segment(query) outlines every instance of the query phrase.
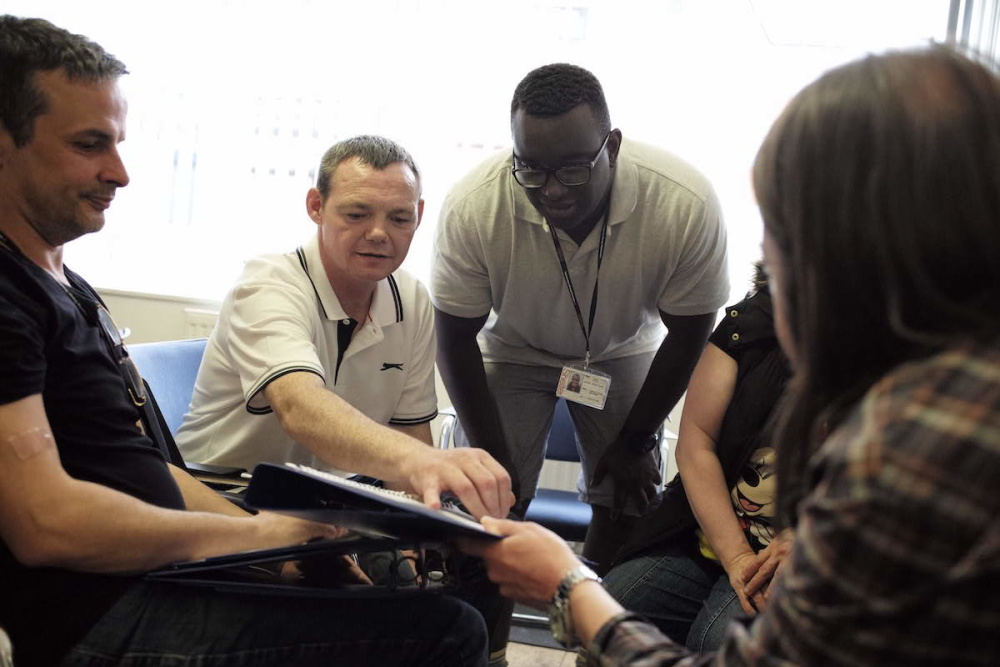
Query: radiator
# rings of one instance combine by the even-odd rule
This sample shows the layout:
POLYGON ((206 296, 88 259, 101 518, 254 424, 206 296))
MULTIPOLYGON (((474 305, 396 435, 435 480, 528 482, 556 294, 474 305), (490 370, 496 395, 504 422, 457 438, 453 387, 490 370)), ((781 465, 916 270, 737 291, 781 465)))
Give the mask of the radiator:
POLYGON ((545 488, 570 491, 576 492, 576 486, 581 467, 578 462, 569 462, 550 460, 546 460, 543 465, 539 480, 538 488, 545 488))
POLYGON ((219 313, 211 310, 191 308, 184 308, 185 337, 189 339, 209 337, 216 323, 219 313))

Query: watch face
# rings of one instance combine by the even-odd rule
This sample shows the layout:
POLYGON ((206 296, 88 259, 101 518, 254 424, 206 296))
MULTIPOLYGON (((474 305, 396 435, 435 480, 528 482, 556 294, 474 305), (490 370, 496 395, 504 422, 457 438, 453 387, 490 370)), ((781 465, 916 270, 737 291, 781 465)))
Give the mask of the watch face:
POLYGON ((658 444, 659 440, 658 432, 653 434, 635 437, 630 443, 634 451, 646 453, 654 450, 658 444))

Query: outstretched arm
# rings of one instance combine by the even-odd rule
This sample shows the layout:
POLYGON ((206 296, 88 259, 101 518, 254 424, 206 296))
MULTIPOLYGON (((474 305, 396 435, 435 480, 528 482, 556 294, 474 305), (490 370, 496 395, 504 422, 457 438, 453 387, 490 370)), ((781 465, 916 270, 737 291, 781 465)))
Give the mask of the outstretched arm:
POLYGON ((53 567, 92 572, 124 573, 145 571, 172 562, 206 557, 244 550, 292 545, 317 537, 334 537, 339 533, 335 527, 265 514, 254 517, 237 518, 216 513, 163 509, 104 486, 72 478, 62 466, 41 396, 37 394, 0 406, 0 536, 18 561, 28 566, 53 567))
MULTIPOLYGON (((489 529, 506 537, 502 540, 488 544, 467 542, 462 544, 462 549, 484 559, 490 579, 498 584, 502 595, 539 608, 546 608, 566 574, 580 563, 574 553, 557 535, 534 523, 515 521, 486 519, 482 522, 489 529)), ((685 665, 694 664, 689 651, 663 635, 648 623, 634 622, 626 633, 614 619, 625 611, 598 582, 586 580, 572 588, 568 598, 574 633, 582 645, 593 648, 592 641, 603 632, 607 641, 600 647, 601 655, 591 655, 596 660, 606 659, 608 664, 677 665, 686 658, 685 665)))
POLYGON ((287 434, 330 465, 399 483, 422 496, 427 505, 440 506, 440 492, 451 490, 474 516, 505 516, 513 501, 509 477, 502 467, 485 452, 475 449, 437 450, 406 434, 375 422, 325 387, 321 378, 311 372, 295 372, 276 378, 264 390, 266 398, 287 434))
POLYGON ((404 426, 396 425, 389 425, 393 430, 416 439, 426 445, 430 446, 434 445, 432 433, 429 422, 421 424, 404 426))
POLYGON ((247 517, 251 515, 228 500, 215 491, 193 477, 187 472, 171 464, 167 465, 177 485, 181 492, 188 510, 209 512, 237 517, 247 517))

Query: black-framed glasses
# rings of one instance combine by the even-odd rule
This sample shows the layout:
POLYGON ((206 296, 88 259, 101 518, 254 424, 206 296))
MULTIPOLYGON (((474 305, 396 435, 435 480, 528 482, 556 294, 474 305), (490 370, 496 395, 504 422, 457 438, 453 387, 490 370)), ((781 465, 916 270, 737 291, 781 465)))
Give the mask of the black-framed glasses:
POLYGON ((120 372, 125 380, 130 398, 136 407, 142 407, 147 402, 147 396, 141 375, 124 344, 121 333, 110 314, 104 306, 97 302, 96 307, 97 317, 100 328, 108 344, 119 367, 120 372))
POLYGON ((539 169, 527 167, 517 167, 518 159, 516 155, 512 155, 512 173, 518 184, 527 189, 538 189, 543 187, 547 182, 550 175, 554 175, 558 182, 567 187, 576 187, 584 185, 590 181, 592 170, 607 145, 610 135, 609 131, 593 159, 588 163, 564 166, 556 169, 539 169))
POLYGON ((129 396, 135 406, 140 407, 144 406, 148 399, 141 375, 134 362, 130 357, 123 341, 121 333, 107 309, 99 302, 80 293, 89 308, 85 307, 75 292, 75 287, 64 287, 66 292, 78 307, 91 326, 97 326, 110 350, 126 385, 129 396))

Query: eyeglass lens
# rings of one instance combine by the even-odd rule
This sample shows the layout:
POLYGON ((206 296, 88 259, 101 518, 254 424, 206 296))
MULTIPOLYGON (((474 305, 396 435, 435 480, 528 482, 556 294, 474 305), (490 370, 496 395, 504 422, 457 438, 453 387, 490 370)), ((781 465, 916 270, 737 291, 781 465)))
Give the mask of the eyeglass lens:
POLYGON ((104 332, 109 339, 115 346, 119 346, 123 345, 121 334, 110 314, 105 308, 98 306, 97 310, 99 322, 104 332))
POLYGON ((512 171, 517 182, 523 187, 530 189, 538 189, 544 186, 548 180, 549 174, 554 175, 558 182, 567 187, 577 187, 587 184, 591 177, 592 169, 607 145, 611 135, 609 132, 592 160, 587 164, 568 165, 554 170, 523 168, 517 168, 517 156, 513 155, 512 171))
MULTIPOLYGON (((551 172, 562 185, 572 187, 583 185, 590 181, 591 168, 584 165, 564 167, 551 172)), ((550 172, 543 170, 514 169, 514 175, 519 184, 528 188, 542 188, 548 179, 550 172)))
POLYGON ((108 311, 103 306, 97 306, 98 318, 102 330, 114 349, 124 376, 131 399, 136 406, 141 406, 146 403, 147 398, 141 375, 133 361, 129 356, 122 339, 121 334, 108 311))

